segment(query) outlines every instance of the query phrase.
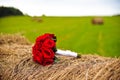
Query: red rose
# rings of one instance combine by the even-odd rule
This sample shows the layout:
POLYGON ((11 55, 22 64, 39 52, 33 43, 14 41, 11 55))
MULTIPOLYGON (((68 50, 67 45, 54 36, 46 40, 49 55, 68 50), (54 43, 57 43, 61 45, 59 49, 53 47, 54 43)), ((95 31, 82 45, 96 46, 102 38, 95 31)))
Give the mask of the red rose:
POLYGON ((42 48, 43 58, 44 59, 43 62, 44 67, 46 65, 53 64, 54 60, 53 61, 54 57, 54 53, 55 54, 52 49, 44 48, 42 48))
POLYGON ((54 60, 52 59, 44 59, 43 66, 44 66, 48 65, 53 64, 54 60))
POLYGON ((55 34, 51 34, 47 33, 48 34, 45 34, 41 36, 39 36, 36 40, 36 42, 32 49, 33 59, 34 61, 40 64, 45 66, 46 65, 52 64, 54 62, 53 58, 54 60, 54 54, 55 54, 53 50, 56 46, 55 42, 52 38, 56 37, 53 35, 55 34))
POLYGON ((41 64, 43 60, 42 55, 40 51, 34 47, 33 48, 32 52, 33 54, 33 60, 41 64))
POLYGON ((48 59, 52 58, 53 60, 54 56, 54 53, 52 49, 47 48, 43 47, 45 48, 42 48, 43 58, 48 59))
POLYGON ((43 35, 38 37, 36 40, 36 42, 44 42, 45 40, 46 39, 55 37, 54 36, 54 34, 51 34, 47 33, 43 35))
POLYGON ((51 39, 46 39, 43 43, 42 47, 51 48, 52 50, 55 46, 55 42, 51 39))

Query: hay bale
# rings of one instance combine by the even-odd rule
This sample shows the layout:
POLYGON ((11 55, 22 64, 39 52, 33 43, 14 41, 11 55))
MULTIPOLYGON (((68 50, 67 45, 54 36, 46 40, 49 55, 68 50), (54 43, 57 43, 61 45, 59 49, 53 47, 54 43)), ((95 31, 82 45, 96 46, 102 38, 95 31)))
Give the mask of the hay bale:
POLYGON ((10 45, 6 44, 7 45, 0 45, 0 63, 4 69, 8 68, 12 68, 15 64, 16 66, 16 62, 17 64, 22 58, 26 57, 31 56, 31 46, 29 45, 22 45, 14 44, 10 45))
POLYGON ((30 43, 25 37, 20 35, 21 34, 13 34, 15 35, 11 34, 3 34, 5 35, 1 34, 0 35, 0 45, 3 44, 13 44, 13 43, 25 45, 29 45, 30 43))
POLYGON ((96 55, 82 55, 81 58, 66 57, 64 56, 57 55, 57 56, 60 60, 59 62, 52 65, 44 66, 38 64, 34 62, 33 63, 31 49, 32 45, 27 45, 15 44, 15 43, 11 45, 8 44, 0 45, 0 79, 3 80, 40 80, 120 80, 120 59, 118 58, 111 58, 103 57, 96 55))
POLYGON ((0 80, 1 80, 3 72, 1 63, 0 65, 0 80))
POLYGON ((40 17, 32 17, 32 21, 39 22, 43 22, 43 19, 40 17))
POLYGON ((104 24, 104 21, 102 17, 97 17, 93 18, 91 22, 92 22, 92 24, 96 25, 100 25, 104 24))
POLYGON ((3 79, 5 80, 9 79, 10 80, 42 80, 93 80, 91 79, 98 80, 119 80, 120 78, 120 63, 120 59, 110 58, 106 58, 98 56, 86 55, 82 56, 82 58, 76 59, 77 58, 67 57, 62 57, 58 56, 58 57, 60 60, 59 62, 53 65, 45 66, 45 67, 38 64, 32 61, 31 57, 28 57, 23 59, 19 62, 18 63, 13 69, 9 70, 8 70, 2 75, 4 76, 3 79))
MULTIPOLYGON (((11 68, 12 70, 14 66, 24 58, 32 56, 31 53, 31 49, 32 45, 27 45, 13 44, 11 45, 7 44, 3 44, 5 45, 0 45, 0 64, 1 66, 2 64, 2 68, 0 65, 0 75, 2 75, 1 78, 3 80, 4 80, 4 78, 4 77, 9 76, 10 77, 11 72, 11 68), (8 71, 6 76, 3 76, 4 73, 6 73, 6 69, 8 71)), ((8 78, 6 79, 5 80, 6 80, 10 79, 8 78)))

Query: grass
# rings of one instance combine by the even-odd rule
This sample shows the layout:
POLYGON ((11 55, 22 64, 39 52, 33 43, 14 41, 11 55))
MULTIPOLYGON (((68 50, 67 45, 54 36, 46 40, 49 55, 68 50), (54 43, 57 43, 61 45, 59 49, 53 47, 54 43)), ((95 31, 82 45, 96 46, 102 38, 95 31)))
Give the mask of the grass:
POLYGON ((57 47, 63 49, 69 49, 73 51, 75 51, 79 53, 85 54, 89 53, 94 54, 98 54, 104 56, 112 56, 110 57, 120 56, 120 35, 119 37, 120 31, 120 26, 119 24, 120 18, 119 16, 109 17, 103 17, 104 21, 104 25, 92 25, 91 22, 92 17, 42 17, 43 22, 39 22, 35 21, 32 20, 32 17, 26 16, 12 16, 8 17, 5 17, 0 19, 0 32, 3 33, 20 33, 26 36, 30 41, 34 43, 35 40, 37 36, 38 36, 45 33, 54 33, 57 37, 57 47))

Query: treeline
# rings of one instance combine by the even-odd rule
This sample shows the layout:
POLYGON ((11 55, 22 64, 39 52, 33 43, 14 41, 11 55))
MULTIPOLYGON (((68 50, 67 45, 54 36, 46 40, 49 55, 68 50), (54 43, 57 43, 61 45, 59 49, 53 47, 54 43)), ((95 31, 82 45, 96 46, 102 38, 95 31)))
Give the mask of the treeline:
POLYGON ((23 15, 23 13, 18 9, 11 7, 5 7, 1 6, 0 9, 0 17, 8 16, 15 15, 23 15))

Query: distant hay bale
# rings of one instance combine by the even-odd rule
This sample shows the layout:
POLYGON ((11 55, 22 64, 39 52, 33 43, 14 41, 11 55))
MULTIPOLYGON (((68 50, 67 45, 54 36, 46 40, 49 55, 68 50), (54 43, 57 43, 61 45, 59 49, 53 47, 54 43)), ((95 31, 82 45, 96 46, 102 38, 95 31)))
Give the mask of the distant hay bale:
POLYGON ((26 43, 27 45, 31 43, 25 38, 26 37, 19 35, 21 34, 13 34, 15 35, 11 34, 0 34, 0 45, 3 44, 13 44, 13 43, 25 45, 26 43))
POLYGON ((104 23, 104 21, 102 17, 96 17, 92 19, 92 24, 99 25, 105 24, 104 23))
POLYGON ((32 17, 32 21, 41 22, 43 22, 43 19, 40 17, 32 17))

